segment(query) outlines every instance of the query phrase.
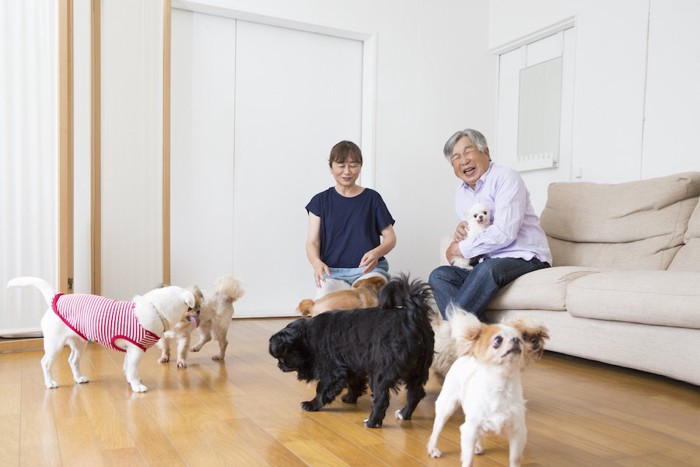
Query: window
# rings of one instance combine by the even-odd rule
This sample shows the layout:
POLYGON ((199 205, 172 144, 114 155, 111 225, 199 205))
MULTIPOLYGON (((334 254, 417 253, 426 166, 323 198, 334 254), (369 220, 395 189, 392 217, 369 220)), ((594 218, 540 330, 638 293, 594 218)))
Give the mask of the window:
POLYGON ((497 116, 497 154, 500 160, 520 171, 525 171, 558 168, 561 157, 570 157, 570 131, 573 108, 573 65, 574 35, 573 20, 509 44, 497 52, 499 56, 499 94, 497 116))

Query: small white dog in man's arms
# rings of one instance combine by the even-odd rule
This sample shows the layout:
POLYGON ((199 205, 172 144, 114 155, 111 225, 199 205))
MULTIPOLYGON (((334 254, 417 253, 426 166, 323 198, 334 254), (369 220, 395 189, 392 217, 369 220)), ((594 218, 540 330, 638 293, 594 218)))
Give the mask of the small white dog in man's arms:
MULTIPOLYGON (((467 233, 467 238, 476 236, 490 226, 491 222, 491 209, 487 204, 481 203, 475 203, 466 213, 466 220, 468 228, 467 233)), ((455 258, 451 261, 451 265, 467 269, 472 269, 471 263, 472 258, 463 258, 455 258)))
POLYGON ((440 457, 442 453, 437 446, 439 436, 445 424, 457 407, 461 406, 465 415, 465 421, 460 427, 462 465, 471 467, 474 455, 483 452, 479 437, 489 432, 505 434, 509 442, 510 467, 520 466, 527 437, 527 430, 525 420, 525 403, 521 381, 521 370, 523 366, 523 346, 522 333, 514 327, 503 324, 483 324, 472 313, 452 313, 452 335, 456 343, 460 357, 453 363, 446 375, 442 389, 435 403, 435 416, 433 428, 428 445, 428 454, 432 457, 440 457))
POLYGON ((195 316, 195 299, 192 293, 180 287, 172 286, 155 289, 130 301, 118 301, 99 296, 86 294, 57 294, 52 286, 44 279, 33 277, 19 277, 8 281, 8 287, 32 285, 39 289, 49 306, 41 320, 45 354, 41 361, 45 384, 48 389, 58 388, 58 384, 53 378, 51 370, 55 358, 67 344, 71 350, 68 360, 75 381, 80 384, 90 382, 88 378, 81 373, 79 365, 81 356, 88 342, 97 342, 108 348, 126 353, 124 363, 124 370, 127 381, 134 392, 145 392, 149 389, 141 382, 139 374, 139 363, 146 350, 160 339, 166 331, 182 319, 195 316))

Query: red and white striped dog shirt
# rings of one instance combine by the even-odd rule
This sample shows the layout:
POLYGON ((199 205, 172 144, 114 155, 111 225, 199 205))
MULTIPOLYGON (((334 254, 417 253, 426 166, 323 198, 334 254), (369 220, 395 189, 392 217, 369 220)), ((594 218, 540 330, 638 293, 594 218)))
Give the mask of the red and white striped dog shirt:
POLYGON ((141 326, 134 313, 135 303, 128 301, 119 301, 99 296, 87 294, 63 294, 59 293, 53 299, 52 308, 59 318, 71 329, 84 339, 90 342, 96 342, 106 347, 123 352, 126 350, 114 344, 117 339, 124 339, 145 350, 155 344, 161 337, 141 326))

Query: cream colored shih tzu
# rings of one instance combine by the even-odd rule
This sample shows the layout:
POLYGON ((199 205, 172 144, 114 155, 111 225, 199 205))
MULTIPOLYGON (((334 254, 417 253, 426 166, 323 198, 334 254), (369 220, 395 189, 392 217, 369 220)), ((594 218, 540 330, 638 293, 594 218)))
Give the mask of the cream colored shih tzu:
POLYGON ((223 362, 228 344, 227 334, 234 314, 234 302, 244 295, 243 283, 234 276, 226 274, 218 278, 211 289, 201 290, 194 286, 192 290, 199 306, 198 318, 197 323, 182 321, 158 343, 162 351, 159 363, 167 363, 170 359, 170 348, 172 343, 176 343, 177 351, 177 368, 187 368, 187 361, 188 349, 193 352, 199 352, 205 344, 214 338, 218 343, 218 353, 212 356, 212 360, 223 362), (190 337, 196 328, 199 335, 197 343, 189 349, 190 337))
MULTIPOLYGON (((476 236, 490 226, 491 208, 487 205, 483 203, 475 203, 466 213, 466 221, 468 226, 467 237, 472 237, 476 236)), ((454 258, 451 263, 454 266, 466 269, 472 269, 471 263, 472 258, 454 258)))
POLYGON ((503 434, 508 438, 510 450, 510 467, 520 466, 527 437, 527 430, 525 420, 525 404, 521 379, 521 370, 524 364, 524 343, 521 331, 506 324, 486 324, 470 313, 453 311, 451 323, 452 336, 456 344, 457 354, 462 356, 456 359, 447 373, 440 393, 435 404, 435 419, 428 446, 428 454, 432 457, 441 457, 441 452, 437 446, 438 438, 445 424, 457 407, 461 406, 465 415, 465 421, 460 427, 462 465, 471 466, 474 455, 483 452, 479 437, 490 432, 503 434))

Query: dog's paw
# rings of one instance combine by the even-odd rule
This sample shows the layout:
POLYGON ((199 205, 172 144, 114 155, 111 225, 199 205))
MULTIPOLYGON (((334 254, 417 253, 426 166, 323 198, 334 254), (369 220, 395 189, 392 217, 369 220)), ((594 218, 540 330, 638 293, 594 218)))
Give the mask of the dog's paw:
POLYGON ((90 381, 90 379, 88 377, 82 376, 75 380, 77 384, 82 384, 89 383, 90 381))
POLYGON ((183 369, 187 368, 187 363, 183 360, 178 360, 177 364, 177 368, 183 369))
POLYGON ((400 420, 404 420, 403 416, 401 412, 401 410, 396 410, 395 414, 394 414, 396 419, 400 420))
POLYGON ((215 361, 222 361, 224 360, 224 356, 222 355, 214 355, 213 357, 212 355, 212 360, 215 361))
POLYGON ((146 392, 149 390, 146 386, 139 382, 140 383, 130 383, 131 388, 133 392, 142 393, 146 392))
POLYGON ((432 458, 438 458, 442 456, 442 454, 440 450, 435 446, 428 446, 428 455, 432 458))
POLYGON ((52 380, 46 383, 46 388, 49 389, 54 389, 59 387, 58 383, 57 382, 52 380))
POLYGON ((474 268, 469 264, 469 259, 465 258, 455 258, 451 263, 451 265, 457 267, 462 268, 466 270, 470 270, 474 268))
POLYGON ((382 421, 370 421, 370 419, 368 418, 364 420, 364 422, 365 426, 369 428, 380 428, 382 425, 382 421))
POLYGON ((165 363, 169 362, 169 357, 163 356, 158 359, 159 363, 165 363))
POLYGON ((305 401, 301 403, 301 408, 305 411, 318 411, 320 408, 313 402, 315 401, 305 401))
POLYGON ((199 346, 195 346, 190 349, 191 352, 199 352, 201 350, 202 346, 200 344, 199 346))
POLYGON ((477 455, 481 455, 484 451, 482 446, 479 440, 478 439, 475 445, 474 452, 477 455))

